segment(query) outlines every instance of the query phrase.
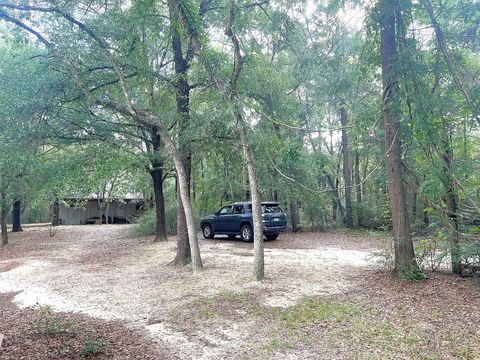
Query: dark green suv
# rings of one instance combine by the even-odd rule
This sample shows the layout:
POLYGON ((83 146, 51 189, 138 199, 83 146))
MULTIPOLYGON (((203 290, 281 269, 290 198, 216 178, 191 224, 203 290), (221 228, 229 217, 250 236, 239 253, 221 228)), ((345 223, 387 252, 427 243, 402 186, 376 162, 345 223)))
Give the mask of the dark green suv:
MULTIPOLYGON (((233 204, 224 206, 214 214, 206 216, 201 219, 201 226, 204 238, 210 239, 217 235, 226 235, 233 240, 239 234, 244 242, 249 242, 253 241, 253 228, 251 207, 251 202, 238 202, 233 204)), ((284 212, 280 207, 278 202, 262 202, 262 214, 263 232, 267 239, 271 240, 275 240, 281 232, 285 231, 286 227, 286 217, 284 212)))

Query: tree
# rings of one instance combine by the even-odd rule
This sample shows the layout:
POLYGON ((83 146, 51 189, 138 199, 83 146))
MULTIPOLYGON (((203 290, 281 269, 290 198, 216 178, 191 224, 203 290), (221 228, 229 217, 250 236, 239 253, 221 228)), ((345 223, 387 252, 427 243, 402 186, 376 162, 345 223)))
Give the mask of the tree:
MULTIPOLYGON (((178 15, 175 9, 175 4, 169 0, 168 5, 170 21, 170 31, 174 65, 175 71, 175 78, 174 82, 176 103, 178 120, 179 144, 179 151, 182 157, 187 176, 188 190, 190 194, 191 182, 192 152, 186 137, 186 133, 190 120, 190 96, 191 86, 188 81, 187 74, 192 56, 188 51, 185 56, 183 55, 182 42, 180 31, 178 27, 178 15)), ((176 265, 181 265, 188 261, 191 251, 189 245, 184 208, 177 183, 177 253, 173 263, 176 265)))
POLYGON ((256 165, 248 138, 248 132, 242 109, 240 102, 237 86, 238 79, 242 71, 244 59, 241 53, 240 44, 237 36, 233 31, 233 24, 235 20, 235 6, 234 2, 230 2, 229 14, 225 31, 225 35, 231 40, 234 54, 234 60, 233 69, 229 81, 230 90, 227 90, 225 83, 218 76, 211 65, 203 50, 196 27, 192 20, 185 11, 185 6, 177 0, 174 4, 178 13, 180 23, 190 36, 192 41, 192 46, 201 60, 211 80, 216 86, 228 106, 233 121, 239 128, 238 132, 243 155, 248 174, 252 207, 254 242, 254 276, 257 281, 264 279, 264 253, 261 204, 256 165))
POLYGON ((19 232, 23 231, 21 224, 21 218, 22 204, 20 200, 19 199, 15 199, 13 203, 12 216, 12 232, 19 232))
POLYGON ((397 99, 395 66, 396 62, 395 4, 395 0, 379 0, 379 21, 381 38, 380 51, 382 70, 384 107, 383 105, 386 160, 388 187, 393 226, 395 257, 395 273, 399 276, 404 276, 417 268, 411 235, 403 182, 403 177, 401 147, 401 139, 402 135, 400 129, 397 99))
POLYGON ((14 226, 13 231, 21 231, 20 217, 21 207, 18 198, 22 197, 27 198, 27 194, 31 193, 32 178, 38 163, 37 159, 45 128, 38 120, 43 111, 43 104, 36 98, 31 96, 30 89, 40 92, 52 84, 45 76, 35 74, 36 68, 30 64, 21 74, 16 71, 20 65, 34 54, 31 48, 21 43, 8 42, 4 44, 0 43, 0 101, 2 105, 0 109, 0 116, 2 120, 0 124, 0 212, 2 235, 2 245, 8 245, 7 222, 7 217, 13 203, 14 226), (27 85, 26 79, 31 82, 27 85))
POLYGON ((167 236, 165 220, 165 203, 163 186, 165 178, 164 171, 164 163, 160 156, 160 151, 162 150, 161 141, 158 131, 155 127, 151 129, 151 145, 153 157, 151 164, 151 168, 149 168, 149 172, 152 178, 153 183, 155 207, 156 216, 155 241, 163 241, 167 239, 167 236))
POLYGON ((2 192, 0 195, 1 204, 0 211, 0 221, 1 227, 2 243, 1 241, 2 246, 4 246, 8 245, 7 221, 8 209, 9 209, 5 192, 2 192))
POLYGON ((352 192, 351 177, 351 170, 348 138, 347 133, 347 126, 348 116, 347 111, 344 106, 341 106, 340 111, 340 119, 342 127, 342 149, 343 167, 343 171, 345 199, 345 223, 347 227, 352 228, 353 226, 352 192))

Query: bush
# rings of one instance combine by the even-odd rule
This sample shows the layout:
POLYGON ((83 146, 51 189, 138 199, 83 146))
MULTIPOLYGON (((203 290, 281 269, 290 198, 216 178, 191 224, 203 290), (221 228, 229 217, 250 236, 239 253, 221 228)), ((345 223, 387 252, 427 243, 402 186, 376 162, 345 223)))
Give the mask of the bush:
POLYGON ((46 306, 38 306, 37 310, 38 316, 32 323, 32 327, 41 334, 45 335, 54 336, 58 334, 66 334, 75 335, 78 331, 78 327, 74 322, 63 316, 55 313, 50 307, 46 306))
MULTIPOLYGON (((452 244, 447 234, 439 230, 434 236, 418 240, 415 249, 417 261, 422 270, 426 270, 435 271, 442 267, 444 270, 448 269, 451 263, 451 250, 452 244)), ((460 255, 462 267, 462 272, 465 274, 473 274, 480 269, 480 241, 465 240, 465 239, 459 242, 460 255)))
POLYGON ((441 233, 437 233, 436 237, 431 237, 420 239, 415 246, 415 250, 417 262, 421 269, 426 270, 434 271, 438 270, 441 265, 445 265, 445 261, 450 253, 450 245, 446 236, 441 233))
POLYGON ((462 265, 464 272, 472 274, 480 273, 480 240, 467 240, 460 243, 460 254, 462 261, 462 265))
MULTIPOLYGON (((154 235, 156 226, 156 215, 155 210, 156 209, 152 208, 137 217, 134 221, 135 222, 134 226, 129 229, 128 234, 129 237, 136 237, 154 235)), ((166 204, 166 212, 165 217, 167 234, 172 235, 176 234, 177 219, 176 216, 176 203, 166 204)), ((200 221, 200 216, 195 212, 195 223, 198 225, 200 221)))
POLYGON ((106 349, 106 344, 101 341, 95 341, 90 340, 86 341, 84 346, 82 350, 79 353, 79 357, 82 358, 86 358, 100 353, 104 353, 106 349))
POLYGON ((136 237, 152 235, 155 233, 156 222, 156 218, 155 209, 151 209, 138 216, 135 220, 134 226, 130 228, 128 232, 128 236, 132 237, 136 237))
POLYGON ((373 261, 376 264, 385 269, 393 271, 394 267, 394 253, 393 249, 389 248, 384 249, 372 252, 370 256, 368 258, 369 261, 373 261))
POLYGON ((361 224, 363 228, 383 230, 391 229, 391 215, 389 205, 389 201, 387 196, 383 195, 383 197, 379 196, 378 198, 366 197, 362 200, 364 201, 360 204, 354 203, 353 207, 356 217, 360 216, 361 224))

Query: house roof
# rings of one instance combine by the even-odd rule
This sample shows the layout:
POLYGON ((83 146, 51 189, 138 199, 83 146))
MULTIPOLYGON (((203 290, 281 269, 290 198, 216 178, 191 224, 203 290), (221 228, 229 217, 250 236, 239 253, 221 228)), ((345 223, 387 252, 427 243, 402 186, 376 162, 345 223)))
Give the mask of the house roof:
MULTIPOLYGON (((75 194, 63 197, 64 200, 98 200, 99 198, 98 194, 94 193, 93 193, 89 195, 81 194, 75 194)), ((139 193, 125 193, 125 194, 117 196, 114 197, 115 200, 143 200, 144 198, 143 194, 139 193)))

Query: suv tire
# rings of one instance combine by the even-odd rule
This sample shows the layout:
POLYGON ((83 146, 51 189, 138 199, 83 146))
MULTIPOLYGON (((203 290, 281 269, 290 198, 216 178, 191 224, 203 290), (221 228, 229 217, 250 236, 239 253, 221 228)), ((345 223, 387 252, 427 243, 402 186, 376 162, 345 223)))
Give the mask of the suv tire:
POLYGON ((275 234, 267 234, 265 235, 268 240, 276 240, 278 238, 279 234, 277 233, 275 234))
POLYGON ((203 237, 206 239, 212 239, 214 236, 215 235, 210 224, 205 224, 202 228, 203 237))
POLYGON ((252 227, 249 225, 246 225, 242 226, 240 231, 241 239, 245 242, 252 242, 254 238, 253 233, 252 227))

